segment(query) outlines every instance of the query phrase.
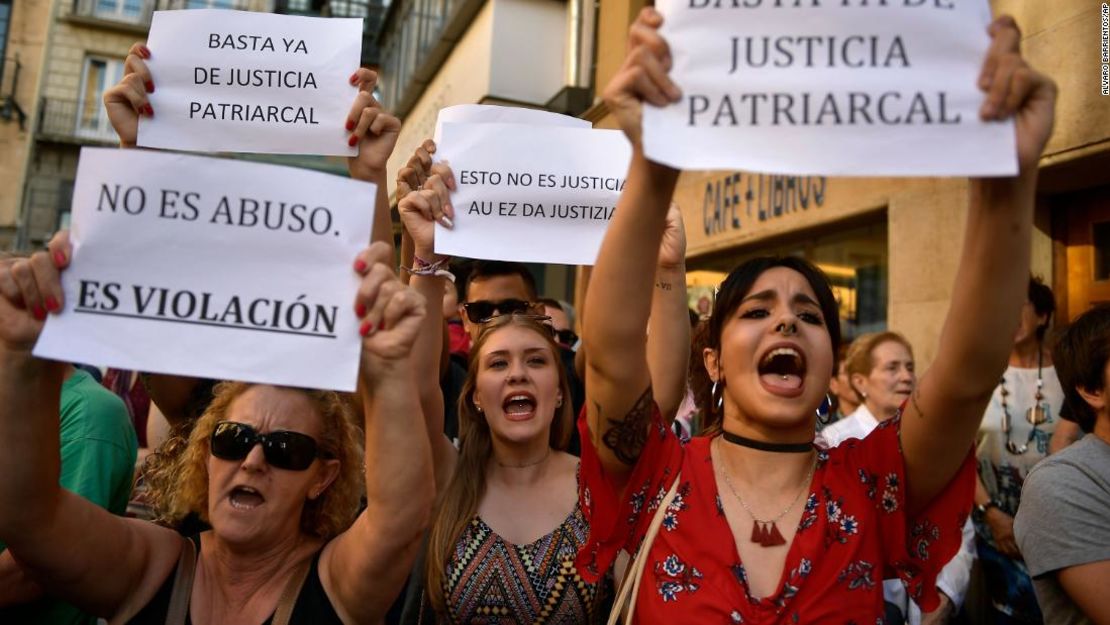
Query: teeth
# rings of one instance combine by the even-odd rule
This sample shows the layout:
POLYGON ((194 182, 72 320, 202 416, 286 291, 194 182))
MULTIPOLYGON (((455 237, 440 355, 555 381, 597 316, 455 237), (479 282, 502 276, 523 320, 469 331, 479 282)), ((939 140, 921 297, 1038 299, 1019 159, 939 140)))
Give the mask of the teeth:
POLYGON ((800 354, 795 349, 786 347, 782 348, 778 348, 766 355, 763 362, 766 363, 773 359, 774 357, 782 355, 785 356, 790 356, 796 358, 800 358, 800 354))

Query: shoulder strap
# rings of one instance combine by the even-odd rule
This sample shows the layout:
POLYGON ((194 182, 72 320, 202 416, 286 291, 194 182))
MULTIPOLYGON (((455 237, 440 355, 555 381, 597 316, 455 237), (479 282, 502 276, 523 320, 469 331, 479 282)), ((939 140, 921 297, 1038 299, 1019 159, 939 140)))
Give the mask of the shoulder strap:
POLYGON ((196 546, 190 538, 183 538, 183 545, 179 558, 173 583, 173 587, 166 618, 166 625, 184 625, 188 612, 192 586, 195 576, 196 554, 196 546))
POLYGON ((308 559, 294 571, 282 592, 277 605, 271 625, 288 625, 290 621, 296 602, 315 557, 308 559))
POLYGON ((616 625, 620 618, 621 612, 625 612, 624 625, 629 625, 633 623, 636 601, 644 568, 649 557, 650 549, 659 531, 668 507, 673 501, 676 495, 680 478, 679 474, 661 502, 653 517, 638 553, 629 566, 624 578, 621 583, 608 620, 608 625, 616 625))

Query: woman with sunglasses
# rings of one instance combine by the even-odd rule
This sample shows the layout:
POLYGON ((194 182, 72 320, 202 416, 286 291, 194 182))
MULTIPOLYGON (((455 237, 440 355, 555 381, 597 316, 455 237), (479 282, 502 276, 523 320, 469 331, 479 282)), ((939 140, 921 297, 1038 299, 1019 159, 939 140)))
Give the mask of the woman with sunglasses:
POLYGON ((1002 18, 990 25, 992 40, 979 85, 988 93, 980 115, 986 119, 1016 118, 1018 177, 972 181, 966 243, 934 366, 922 377, 901 418, 890 419, 865 438, 828 450, 814 446, 816 409, 824 402, 840 336, 836 301, 823 273, 799 258, 757 258, 738 267, 723 282, 712 314, 704 363, 715 386, 708 434, 680 445, 655 408, 643 339, 652 291, 650 270, 679 172, 646 159, 639 141, 642 101, 664 107, 682 96, 667 74, 671 61, 667 44, 658 31, 663 16, 646 7, 632 27, 627 58, 604 93, 608 105, 634 146, 625 189, 603 242, 587 295, 584 337, 587 359, 587 410, 582 420, 582 501, 591 525, 590 538, 577 563, 589 581, 605 571, 620 549, 636 551, 657 513, 662 529, 638 557, 646 558, 634 616, 639 623, 875 623, 883 618, 882 580, 890 573, 902 577, 912 598, 927 612, 937 605, 935 575, 957 549, 974 487, 972 444, 982 410, 1006 362, 1012 327, 1016 326, 1030 260, 1031 225, 1038 159, 1051 131, 1055 94, 1053 82, 1027 67, 1018 52, 1020 35, 1012 19, 1002 18), (592 314, 620 307, 620 316, 592 314))
POLYGON ((0 465, 0 538, 49 592, 113 623, 167 623, 173 606, 186 610, 190 622, 213 624, 266 623, 284 618, 286 623, 378 623, 402 583, 429 515, 434 495, 427 437, 413 423, 421 417, 409 352, 425 311, 422 297, 400 284, 389 268, 392 255, 386 243, 376 243, 359 254, 353 268, 362 278, 354 306, 362 324, 360 394, 367 413, 362 441, 337 393, 225 382, 176 457, 158 462, 150 483, 161 517, 171 522, 195 512, 213 529, 184 540, 176 531, 144 521, 115 517, 58 487, 58 402, 61 364, 36 358, 30 353, 43 326, 43 309, 56 313, 66 307, 59 277, 72 257, 67 235, 61 234, 44 251, 0 271, 0 465), (368 507, 358 514, 364 483, 368 507))
MULTIPOLYGON (((435 385, 421 384, 441 494, 425 557, 423 614, 414 619, 424 623, 449 621, 456 623, 487 622, 492 614, 498 622, 535 623, 591 623, 603 616, 596 609, 602 598, 598 582, 584 583, 573 562, 589 530, 578 501, 578 458, 564 452, 573 427, 570 389, 550 321, 538 307, 482 319, 478 337, 471 349, 466 380, 459 401, 460 447, 457 451, 442 434, 442 396, 435 385)), ((447 165, 438 165, 420 190, 406 194, 397 207, 413 243, 418 266, 428 267, 445 260, 434 253, 434 221, 450 213, 450 190, 454 188, 454 177, 447 165)), ((433 271, 414 270, 411 285, 432 301, 414 352, 420 369, 433 371, 440 352, 439 320, 435 318, 435 297, 444 291, 433 271)), ((684 289, 668 290, 659 307, 671 313, 685 308, 684 289)), ((688 325, 684 320, 678 331, 661 327, 652 343, 668 337, 672 345, 688 341, 688 325)), ((684 240, 677 232, 664 251, 665 258, 683 257, 684 240)), ((675 408, 680 400, 684 374, 671 374, 677 383, 660 382, 661 388, 673 388, 675 408)))

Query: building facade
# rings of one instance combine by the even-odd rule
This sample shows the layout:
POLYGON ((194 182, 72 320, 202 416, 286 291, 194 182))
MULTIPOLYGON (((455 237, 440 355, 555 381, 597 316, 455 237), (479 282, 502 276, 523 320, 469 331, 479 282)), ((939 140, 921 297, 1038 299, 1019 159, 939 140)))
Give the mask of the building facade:
MULTIPOLYGON (((387 11, 379 41, 382 57, 382 104, 404 121, 397 146, 389 165, 389 172, 397 172, 425 139, 432 137, 438 110, 457 104, 499 104, 544 109, 577 116, 592 104, 594 41, 598 6, 591 0, 393 0, 387 11)), ((557 265, 531 265, 542 294, 569 301, 574 295, 574 267, 557 265)))
MULTIPOLYGON (((721 171, 683 173, 675 197, 683 211, 688 237, 688 264, 692 308, 712 301, 713 288, 727 271, 746 258, 767 253, 800 255, 819 265, 829 275, 840 302, 846 338, 887 327, 905 334, 913 343, 920 366, 930 363, 936 352, 936 343, 952 293, 968 205, 967 179, 941 178, 912 179, 797 177, 721 171)), ((991 3, 994 14, 1010 13, 1023 28, 1023 52, 1032 65, 1056 79, 1060 90, 1054 134, 1042 158, 1033 249, 1033 272, 1043 277, 1056 293, 1060 321, 1069 320, 1096 303, 1110 302, 1110 97, 1099 96, 1100 56, 1099 3, 1069 0, 1045 3, 996 0, 991 3)), ((634 0, 604 0, 600 10, 596 87, 599 92, 620 66, 625 53, 628 27, 644 3, 634 0)), ((600 101, 583 115, 600 127, 616 127, 615 121, 600 101)))

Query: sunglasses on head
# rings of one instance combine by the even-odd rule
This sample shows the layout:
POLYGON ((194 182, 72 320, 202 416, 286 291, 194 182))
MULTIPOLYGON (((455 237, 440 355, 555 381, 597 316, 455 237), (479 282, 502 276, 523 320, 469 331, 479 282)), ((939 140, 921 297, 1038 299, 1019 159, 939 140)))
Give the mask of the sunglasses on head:
POLYGON ((516 299, 507 299, 498 301, 480 300, 464 304, 464 309, 469 320, 473 323, 483 323, 496 316, 501 315, 523 314, 534 313, 538 308, 541 313, 543 307, 527 301, 516 299))
POLYGON ((571 329, 564 329, 562 330, 554 330, 554 335, 558 343, 568 346, 573 346, 579 339, 578 335, 571 329))
POLYGON ((265 434, 258 433, 256 429, 250 425, 228 421, 222 421, 217 424, 211 436, 210 447, 212 455, 220 459, 236 461, 246 458, 256 444, 261 444, 266 461, 271 467, 295 471, 302 471, 308 468, 316 457, 327 457, 318 448, 316 441, 308 435, 291 431, 276 431, 265 434))

